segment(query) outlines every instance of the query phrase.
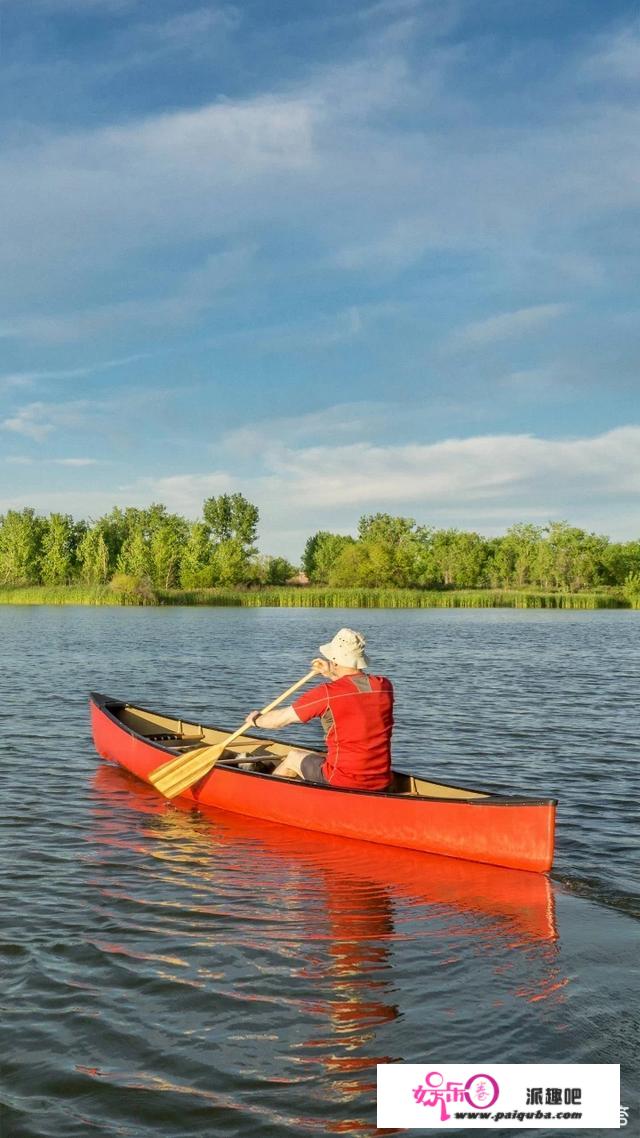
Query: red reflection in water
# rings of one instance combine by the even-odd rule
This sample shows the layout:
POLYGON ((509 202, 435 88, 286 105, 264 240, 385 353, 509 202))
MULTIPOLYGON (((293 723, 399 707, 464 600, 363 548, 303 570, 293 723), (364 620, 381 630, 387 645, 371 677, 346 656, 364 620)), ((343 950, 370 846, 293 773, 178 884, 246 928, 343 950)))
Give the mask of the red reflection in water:
MULTIPOLYGON (((291 973, 308 981, 309 999, 304 1008, 324 1017, 329 1031, 290 1047, 295 1061, 306 1071, 320 1069, 332 1074, 332 1091, 342 1103, 366 1093, 369 1100, 374 1098, 373 1066, 399 1056, 373 1055, 365 1046, 375 1040, 376 1028, 400 1015, 393 994, 394 964, 390 954, 394 943, 419 937, 464 940, 482 957, 496 955, 494 975, 510 978, 509 956, 524 953, 536 965, 528 969, 526 986, 514 978, 512 993, 527 1002, 559 1000, 568 979, 559 974, 554 946, 557 937, 551 884, 545 876, 313 833, 211 809, 195 812, 192 805, 168 804, 154 790, 119 769, 105 765, 98 768, 93 785, 98 803, 94 843, 133 849, 171 871, 173 884, 180 883, 184 864, 185 903, 190 913, 233 917, 232 931, 220 927, 213 943, 217 947, 245 944, 256 954, 270 941, 291 947, 291 973), (115 820, 125 808, 160 823, 139 829, 140 840, 125 841, 115 820), (260 891, 261 911, 242 914, 224 899, 235 887, 260 891), (194 862, 208 882, 216 904, 203 903, 194 897, 194 862), (216 873, 216 853, 225 869, 224 878, 216 873), (299 944, 310 946, 301 966, 299 944), (237 935, 244 919, 247 937, 237 935), (271 913, 279 919, 275 933, 271 913)), ((326 1121, 325 1132, 376 1132, 357 1119, 337 1124, 326 1121)), ((159 952, 142 958, 178 966, 184 962, 159 952)), ((153 901, 154 907, 180 913, 180 901, 153 901)), ((449 948, 440 963, 454 968, 461 958, 449 948)), ((242 988, 241 1001, 274 999, 242 988)), ((284 982, 280 1004, 290 999, 284 982)), ((116 944, 110 951, 130 952, 116 944)), ((212 971, 206 979, 222 978, 212 971)))
MULTIPOLYGON (((236 846, 238 873, 246 874, 247 846, 262 845, 266 854, 312 874, 315 880, 323 874, 343 887, 332 891, 332 897, 349 897, 345 882, 353 879, 414 903, 443 907, 460 916, 484 916, 502 922, 502 935, 511 934, 514 949, 537 942, 554 942, 557 938, 551 883, 545 875, 514 870, 295 829, 210 808, 198 811, 198 816, 212 819, 206 855, 218 846, 225 850, 227 865, 236 846)), ((193 806, 174 801, 170 806, 155 790, 114 766, 105 764, 98 768, 93 781, 102 801, 112 800, 119 810, 124 805, 140 814, 162 816, 164 823, 176 838, 181 818, 186 822, 185 837, 202 841, 203 829, 192 826, 193 806)), ((126 843, 102 814, 93 840, 138 849, 143 855, 150 852, 145 843, 126 843)), ((361 935, 371 915, 359 917, 346 906, 337 919, 350 922, 364 921, 361 935)), ((468 935, 491 938, 490 926, 471 926, 468 935)), ((283 903, 282 882, 273 883, 274 899, 280 907, 283 903)), ((156 829, 149 835, 156 844, 160 836, 156 829)))

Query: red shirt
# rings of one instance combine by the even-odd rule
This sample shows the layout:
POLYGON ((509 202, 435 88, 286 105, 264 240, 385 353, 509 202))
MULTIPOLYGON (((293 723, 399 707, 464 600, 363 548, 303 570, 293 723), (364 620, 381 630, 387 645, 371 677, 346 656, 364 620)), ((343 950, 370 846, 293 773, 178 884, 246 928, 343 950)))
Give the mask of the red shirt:
POLYGON ((316 717, 321 718, 327 741, 327 758, 323 766, 323 776, 332 786, 370 790, 387 789, 391 775, 391 760, 390 745, 393 722, 393 688, 388 678, 359 673, 319 685, 300 696, 293 706, 299 719, 305 723, 316 717))

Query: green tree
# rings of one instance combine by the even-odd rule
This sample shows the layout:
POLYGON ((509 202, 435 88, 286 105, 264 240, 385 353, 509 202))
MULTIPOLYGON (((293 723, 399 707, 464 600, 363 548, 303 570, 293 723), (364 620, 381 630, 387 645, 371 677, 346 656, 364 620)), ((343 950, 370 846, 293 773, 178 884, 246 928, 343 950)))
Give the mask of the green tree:
POLYGON ((257 539, 257 528, 259 517, 259 509, 239 493, 225 494, 205 500, 203 507, 204 522, 209 526, 213 541, 217 543, 233 540, 237 541, 247 549, 254 546, 257 539))
POLYGON ((344 549, 348 546, 356 544, 353 537, 324 531, 320 531, 308 540, 306 544, 303 559, 303 569, 313 584, 325 584, 329 582, 333 571, 344 549))
POLYGON ((315 581, 316 563, 316 552, 324 539, 329 536, 333 536, 324 531, 319 531, 307 538, 302 558, 302 568, 310 581, 315 581))
POLYGON ((125 540, 118 556, 116 565, 117 573, 129 577, 141 580, 146 579, 150 580, 152 566, 149 540, 142 528, 134 530, 125 540))
POLYGON ((372 587, 374 573, 368 549, 359 543, 352 540, 341 546, 328 568, 326 577, 323 582, 337 588, 346 587, 372 587))
POLYGON ((528 523, 512 525, 503 538, 497 539, 488 546, 487 570, 491 581, 505 587, 521 588, 527 585, 535 583, 538 575, 540 547, 545 532, 543 527, 528 523))
POLYGON ((136 526, 140 511, 130 507, 126 511, 118 507, 114 507, 111 511, 99 520, 100 529, 109 552, 109 559, 110 573, 113 573, 123 545, 127 537, 131 536, 136 526))
POLYGON ((487 546, 483 538, 475 532, 464 532, 457 535, 454 544, 454 550, 457 561, 455 573, 455 583, 458 588, 477 588, 486 583, 484 575, 488 554, 487 546))
POLYGON ((539 551, 539 576, 545 586, 550 587, 575 590, 596 585, 606 579, 606 572, 608 541, 606 537, 586 532, 579 528, 570 526, 565 520, 548 524, 546 540, 541 543, 539 551))
POLYGON ((114 561, 118 573, 141 580, 148 580, 156 588, 174 588, 180 581, 180 564, 184 548, 189 538, 189 526, 185 519, 175 514, 170 514, 164 505, 155 503, 145 509, 127 507, 124 511, 116 509, 104 518, 101 523, 106 541, 116 553, 111 552, 110 561, 114 561))
POLYGON ((414 587, 421 587, 434 588, 440 583, 437 563, 434 554, 434 529, 420 526, 399 546, 398 557, 408 584, 414 587))
POLYGON ((414 519, 401 516, 394 516, 384 513, 378 513, 374 515, 365 515, 360 518, 358 525, 358 536, 361 541, 376 541, 386 544, 395 545, 405 540, 414 533, 416 524, 414 519))
POLYGON ((625 543, 609 543, 603 552, 602 561, 602 567, 605 578, 607 584, 616 585, 623 585, 630 576, 640 575, 640 541, 633 541, 625 543))
POLYGON ((244 544, 238 538, 232 538, 218 543, 213 552, 212 562, 214 583, 223 586, 231 586, 245 583, 248 579, 251 562, 251 558, 244 544))
POLYGON ((640 607, 640 572, 635 571, 628 574, 623 583, 623 592, 625 597, 631 602, 634 607, 640 607))
POLYGON ((180 565, 184 550, 189 538, 189 528, 187 522, 179 516, 166 514, 149 518, 149 547, 150 573, 153 584, 157 587, 166 589, 176 587, 180 580, 180 565))
POLYGON ((606 536, 593 533, 587 533, 582 540, 574 564, 574 573, 571 588, 576 589, 593 588, 604 584, 607 580, 607 551, 609 542, 606 536))
POLYGON ((61 585, 70 583, 77 567, 77 548, 85 527, 74 522, 71 516, 53 512, 45 522, 42 532, 40 560, 41 564, 40 579, 45 585, 61 585))
POLYGON ((432 546, 432 529, 417 525, 413 518, 379 513, 362 517, 358 525, 359 542, 364 556, 366 552, 367 567, 363 574, 378 586, 408 587, 423 584, 434 584, 436 576, 432 546))
POLYGON ((215 570, 213 562, 214 551, 210 539, 209 527, 203 522, 194 522, 189 525, 187 540, 183 548, 180 563, 180 583, 183 588, 207 588, 213 586, 215 570))
POLYGON ((470 588, 482 585, 485 579, 485 573, 490 549, 483 538, 475 532, 465 532, 454 529, 434 531, 432 542, 432 554, 438 583, 447 587, 470 588))
POLYGON ((355 541, 344 545, 330 567, 328 575, 328 584, 334 587, 361 587, 368 588, 391 587, 403 587, 408 582, 399 564, 396 551, 389 543, 382 540, 355 541))
POLYGON ((362 517, 358 525, 359 540, 323 531, 318 532, 309 539, 305 548, 303 563, 305 571, 313 583, 327 583, 336 587, 356 586, 363 587, 405 587, 421 584, 433 584, 435 575, 431 548, 432 530, 422 526, 416 526, 414 519, 379 513, 362 517))
POLYGON ((458 531, 454 530, 436 530, 433 536, 432 549, 434 565, 438 585, 453 586, 455 582, 456 563, 455 546, 455 537, 458 531))
POLYGON ((266 579, 265 583, 271 585, 283 585, 296 574, 297 570, 286 558, 277 556, 276 557, 266 557, 266 579))
POLYGON ((105 534, 105 526, 103 522, 98 522, 91 527, 87 529, 79 543, 77 553, 80 580, 85 584, 94 585, 101 585, 106 583, 111 576, 115 561, 112 562, 110 551, 105 534))
POLYGON ((211 562, 214 584, 231 585, 249 582, 256 577, 256 543, 259 509, 239 493, 226 494, 207 499, 203 506, 203 515, 213 546, 211 562))
POLYGON ((21 511, 9 510, 5 516, 0 518, 0 583, 12 585, 25 585, 39 583, 42 542, 45 525, 44 520, 36 515, 35 510, 31 508, 26 508, 21 511))

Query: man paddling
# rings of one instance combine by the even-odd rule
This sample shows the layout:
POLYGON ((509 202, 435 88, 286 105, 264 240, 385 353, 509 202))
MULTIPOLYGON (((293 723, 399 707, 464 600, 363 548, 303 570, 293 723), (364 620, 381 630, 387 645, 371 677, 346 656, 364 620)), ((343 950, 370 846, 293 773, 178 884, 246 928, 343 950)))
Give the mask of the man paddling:
POLYGON ((266 729, 276 729, 320 718, 328 746, 326 756, 296 748, 291 750, 273 773, 279 777, 300 778, 337 787, 375 791, 387 789, 391 779, 391 756, 390 747, 393 724, 393 689, 389 679, 364 672, 369 662, 365 652, 365 638, 353 629, 344 628, 319 649, 324 659, 313 660, 313 666, 326 681, 303 694, 290 706, 263 714, 253 710, 247 718, 246 725, 266 729))

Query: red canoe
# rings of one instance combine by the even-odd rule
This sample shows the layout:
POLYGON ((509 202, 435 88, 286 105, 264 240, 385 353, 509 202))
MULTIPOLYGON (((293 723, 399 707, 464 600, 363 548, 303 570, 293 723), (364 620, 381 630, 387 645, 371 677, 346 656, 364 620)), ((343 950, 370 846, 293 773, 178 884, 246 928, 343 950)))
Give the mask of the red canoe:
MULTIPOLYGON (((347 790, 274 777, 271 770, 289 749, 288 745, 246 734, 238 739, 211 772, 180 796, 187 801, 325 833, 518 869, 545 872, 552 868, 556 800, 499 795, 436 782, 395 770, 391 792, 347 790)), ((90 699, 93 736, 98 753, 148 782, 150 773, 170 758, 200 745, 223 742, 229 732, 92 693, 90 699)))

